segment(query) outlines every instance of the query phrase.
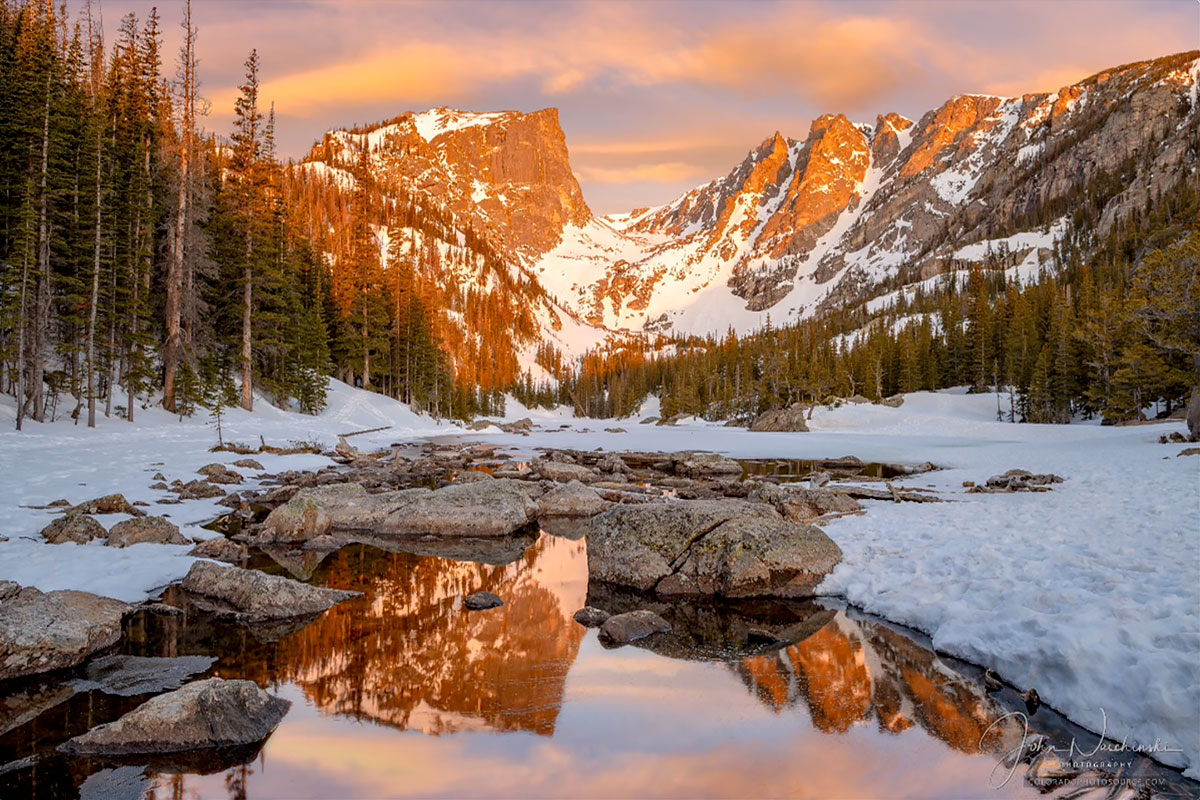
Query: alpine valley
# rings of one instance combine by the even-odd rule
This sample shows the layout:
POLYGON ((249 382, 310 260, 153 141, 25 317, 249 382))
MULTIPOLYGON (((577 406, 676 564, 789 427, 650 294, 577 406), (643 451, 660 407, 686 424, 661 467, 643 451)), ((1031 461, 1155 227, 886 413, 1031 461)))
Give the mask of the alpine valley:
POLYGON ((569 148, 555 111, 472 113, 443 108, 402 115, 377 125, 330 131, 292 171, 329 237, 347 236, 346 215, 365 214, 385 268, 397 258, 413 260, 436 289, 460 370, 477 342, 504 343, 484 384, 501 386, 527 369, 539 380, 548 377, 547 344, 568 360, 605 345, 758 330, 861 305, 869 317, 896 305, 897 297, 982 267, 1028 283, 1055 271, 1070 250, 1085 260, 1111 235, 1169 196, 1197 192, 1200 182, 1200 53, 1190 52, 1108 69, 1057 91, 1012 97, 959 95, 914 120, 889 112, 866 124, 833 112, 817 118, 801 139, 774 132, 727 173, 661 206, 601 217, 591 212, 569 163, 569 148), (518 321, 503 332, 488 329, 493 316, 518 321), (438 218, 435 229, 417 230, 408 220, 438 218))

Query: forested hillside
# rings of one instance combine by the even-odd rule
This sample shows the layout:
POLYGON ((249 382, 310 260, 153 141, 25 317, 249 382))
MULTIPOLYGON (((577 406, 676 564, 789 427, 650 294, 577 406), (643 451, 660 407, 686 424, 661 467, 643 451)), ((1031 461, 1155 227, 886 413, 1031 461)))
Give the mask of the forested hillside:
POLYGON ((259 56, 249 52, 230 131, 204 130, 207 107, 196 74, 198 33, 183 2, 181 52, 163 53, 160 16, 125 17, 107 43, 90 5, 75 19, 44 0, 0 0, 0 390, 17 401, 16 424, 68 416, 93 426, 98 413, 130 419, 154 403, 182 416, 235 403, 252 410, 257 392, 281 406, 314 413, 323 407, 328 376, 375 391, 441 417, 499 412, 509 392, 527 404, 567 404, 583 415, 629 415, 650 393, 661 397, 663 412, 745 421, 769 408, 855 394, 879 400, 899 392, 963 384, 1009 391, 1005 419, 1066 422, 1080 415, 1119 421, 1181 404, 1197 381, 1195 355, 1200 349, 1200 135, 1195 127, 1199 63, 1192 52, 1118 68, 1052 95, 950 101, 915 124, 891 114, 873 127, 822 116, 806 143, 774 138, 727 178, 618 223, 593 217, 572 172, 556 111, 468 113, 439 109, 326 134, 300 163, 282 163, 275 150, 275 107, 259 91, 259 56), (684 335, 649 318, 656 284, 666 276, 682 296, 736 298, 726 335, 684 335), (833 267, 775 281, 708 228, 734 220, 782 263, 810 250, 833 267), (821 286, 824 300, 771 320, 772 304, 802 279, 821 286), (712 240, 724 266, 741 264, 724 285, 688 247, 712 240), (1136 131, 1143 146, 1092 169, 1120 131, 1136 131), (974 184, 950 191, 942 173, 971 166, 974 184), (884 252, 869 270, 845 271, 845 257, 884 252), (1154 124, 1139 127, 1117 94, 1125 91, 1154 124), (756 331, 743 328, 745 297, 766 323, 756 331), (961 225, 907 217, 944 207, 961 225), (973 108, 970 126, 949 111, 973 108), (642 246, 653 258, 643 263, 629 255, 642 246))

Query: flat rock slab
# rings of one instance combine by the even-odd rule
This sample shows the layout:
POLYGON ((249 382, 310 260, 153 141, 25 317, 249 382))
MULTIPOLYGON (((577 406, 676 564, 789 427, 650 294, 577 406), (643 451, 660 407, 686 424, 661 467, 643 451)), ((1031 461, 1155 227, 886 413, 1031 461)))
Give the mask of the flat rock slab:
POLYGON ((180 532, 177 526, 162 516, 148 516, 122 521, 113 526, 108 535, 107 544, 112 547, 125 547, 142 543, 185 545, 191 543, 180 532))
POLYGON ((179 689, 154 697, 112 723, 101 725, 63 744, 60 750, 75 755, 113 756, 163 753, 254 744, 263 740, 275 729, 290 707, 290 702, 269 694, 250 681, 211 678, 189 684, 179 689))
POLYGON ((431 492, 421 493, 409 492, 374 530, 377 535, 430 535, 448 537, 458 536, 479 537, 505 536, 515 533, 536 520, 537 506, 530 495, 530 487, 508 478, 495 480, 451 485, 431 492))
POLYGON ((466 609, 471 610, 484 610, 499 607, 505 604, 499 596, 489 592, 476 592, 466 597, 463 604, 466 609))
POLYGON ((616 507, 593 519, 588 538, 589 579, 670 596, 776 597, 791 598, 811 596, 816 586, 841 560, 841 550, 818 528, 784 519, 769 505, 736 500, 708 501, 703 500, 616 507))
POLYGON ((637 610, 608 617, 600 627, 600 636, 606 642, 612 644, 625 644, 643 639, 654 634, 671 631, 671 625, 659 615, 649 610, 637 610))
POLYGON ((77 691, 89 691, 96 690, 119 696, 133 696, 176 689, 192 676, 206 671, 218 659, 206 656, 186 656, 169 658, 110 655, 88 661, 85 670, 85 677, 72 681, 70 685, 77 691))
POLYGON ((268 575, 260 571, 220 565, 212 562, 201 561, 193 564, 181 585, 185 591, 226 604, 240 620, 254 622, 312 616, 323 612, 341 602, 358 596, 362 593, 315 587, 286 578, 268 575))
POLYGON ((94 653, 114 645, 120 638, 122 631, 122 618, 134 608, 121 601, 84 592, 63 590, 44 593, 32 587, 27 587, 0 603, 0 680, 18 677, 75 666, 94 653))

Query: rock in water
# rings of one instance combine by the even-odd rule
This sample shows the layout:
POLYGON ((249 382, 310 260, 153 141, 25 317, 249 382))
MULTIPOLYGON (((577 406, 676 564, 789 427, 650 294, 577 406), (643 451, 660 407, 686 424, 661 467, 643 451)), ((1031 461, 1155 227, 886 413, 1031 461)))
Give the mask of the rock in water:
POLYGON ((101 725, 64 743, 59 749, 70 754, 112 756, 163 753, 253 744, 262 741, 275 729, 290 707, 290 702, 269 694, 250 681, 212 678, 188 684, 179 689, 155 697, 111 723, 101 725))
POLYGON ((537 504, 540 514, 548 516, 589 517, 603 512, 610 504, 599 496, 596 491, 578 481, 573 480, 568 483, 554 488, 538 500, 537 504))
POLYGON ((573 620, 586 627, 591 628, 599 627, 610 618, 611 614, 601 609, 590 606, 578 610, 573 616, 573 620))
POLYGON ((818 528, 784 519, 769 505, 734 500, 714 501, 703 500, 616 507, 593 519, 588 538, 589 579, 673 596, 710 595, 729 597, 807 597, 841 559, 841 550, 818 528))
POLYGON ((657 633, 670 631, 671 625, 659 615, 647 610, 639 610, 608 617, 600 627, 600 636, 607 642, 613 644, 624 644, 636 641, 657 633))
POLYGON ((140 543, 148 543, 182 545, 190 544, 189 540, 182 536, 177 526, 162 516, 152 516, 125 520, 113 526, 108 535, 108 546, 121 548, 140 543))
POLYGON ((41 531, 41 535, 49 544, 61 544, 67 542, 82 544, 97 538, 104 538, 107 534, 103 526, 97 521, 86 514, 68 513, 67 515, 57 518, 41 531))
POLYGON ((238 618, 250 622, 309 616, 324 612, 336 604, 360 595, 362 593, 315 587, 286 578, 268 575, 259 571, 202 561, 194 563, 181 585, 185 591, 227 604, 238 618))
POLYGON ((477 592, 467 596, 464 600, 464 607, 469 610, 484 610, 498 607, 504 604, 502 599, 493 593, 487 592, 477 592))
POLYGON ((199 543, 189 551, 188 555, 201 558, 207 558, 228 563, 238 563, 246 559, 248 555, 248 549, 245 545, 222 536, 219 536, 199 543))
POLYGON ((377 535, 419 535, 481 537, 505 536, 517 532, 536 520, 537 508, 529 493, 529 489, 520 482, 509 479, 450 485, 432 492, 408 493, 374 530, 377 535))
POLYGON ((92 654, 115 644, 121 637, 123 616, 133 610, 130 605, 114 599, 77 591, 53 591, 45 594, 33 587, 27 587, 0 604, 0 680, 75 666, 92 654))
POLYGON ((144 657, 114 654, 90 660, 85 667, 85 677, 71 682, 72 688, 81 691, 99 690, 107 694, 122 696, 133 696, 179 688, 191 676, 205 671, 218 659, 206 656, 184 656, 171 658, 157 657, 144 657))
POLYGON ((749 430, 761 432, 808 432, 805 416, 805 408, 800 404, 794 404, 786 408, 773 409, 760 414, 750 425, 749 430))

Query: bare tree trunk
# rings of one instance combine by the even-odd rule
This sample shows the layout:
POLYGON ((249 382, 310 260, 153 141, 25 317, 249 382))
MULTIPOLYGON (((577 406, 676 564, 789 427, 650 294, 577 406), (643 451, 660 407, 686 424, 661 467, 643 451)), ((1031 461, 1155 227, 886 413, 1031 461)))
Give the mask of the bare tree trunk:
POLYGON ((248 411, 253 411, 252 358, 251 335, 252 307, 252 271, 249 260, 253 248, 248 246, 247 251, 247 263, 244 269, 242 336, 242 374, 241 407, 248 411))
POLYGON ((25 371, 26 316, 27 296, 28 266, 29 257, 27 251, 22 258, 22 270, 18 324, 18 347, 16 377, 16 396, 17 400, 16 419, 16 430, 21 431, 26 400, 25 396, 26 390, 24 377, 25 371))
POLYGON ((33 406, 31 415, 34 420, 40 422, 44 420, 44 400, 43 396, 44 368, 43 357, 49 324, 51 278, 50 255, 50 234, 48 214, 48 160, 50 100, 51 83, 48 75, 46 85, 41 163, 38 239, 38 267, 39 277, 35 299, 34 334, 31 350, 30 381, 31 398, 33 406))
POLYGON ((365 290, 361 296, 362 311, 363 315, 362 334, 363 362, 363 389, 371 389, 370 385, 371 381, 370 376, 370 354, 368 344, 367 306, 365 290))
POLYGON ((95 363, 95 335, 98 307, 98 294, 101 258, 101 173, 100 144, 98 136, 97 147, 95 207, 93 269, 87 335, 87 372, 88 426, 94 428, 96 424, 95 363))
POLYGON ((163 407, 174 414, 177 410, 176 380, 181 348, 181 291, 183 280, 189 204, 189 160, 192 138, 193 54, 194 33, 191 23, 191 2, 185 2, 185 40, 181 56, 183 63, 183 103, 179 149, 180 169, 173 247, 166 276, 166 345, 164 353, 164 388, 163 407))

